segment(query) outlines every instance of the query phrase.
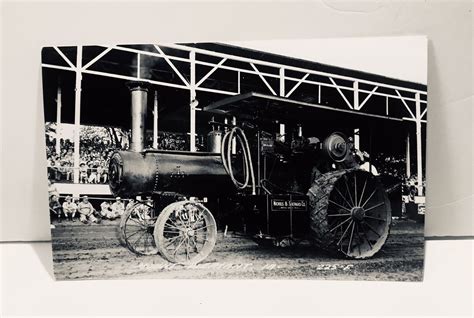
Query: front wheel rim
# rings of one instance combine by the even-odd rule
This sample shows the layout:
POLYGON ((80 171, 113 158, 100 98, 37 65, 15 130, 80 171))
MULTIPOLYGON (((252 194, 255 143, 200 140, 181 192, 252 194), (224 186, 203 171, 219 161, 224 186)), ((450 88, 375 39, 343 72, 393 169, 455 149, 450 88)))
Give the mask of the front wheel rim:
POLYGON ((165 208, 159 217, 155 229, 155 238, 161 255, 171 262, 186 265, 199 263, 203 260, 211 253, 216 241, 217 233, 216 223, 212 215, 208 209, 199 203, 187 201, 180 201, 172 204, 165 208))
POLYGON ((152 211, 147 211, 151 209, 151 207, 144 203, 137 202, 126 213, 122 228, 122 237, 128 249, 138 255, 153 255, 158 253, 158 251, 153 234, 153 230, 156 219, 151 216, 155 213, 152 211))

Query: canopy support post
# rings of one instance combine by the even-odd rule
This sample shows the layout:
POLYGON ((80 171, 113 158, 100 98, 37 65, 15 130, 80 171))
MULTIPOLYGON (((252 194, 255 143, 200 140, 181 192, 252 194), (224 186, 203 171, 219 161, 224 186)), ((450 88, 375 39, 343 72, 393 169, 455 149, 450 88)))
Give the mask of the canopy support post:
POLYGON ((359 100, 359 88, 358 81, 354 81, 353 84, 353 104, 354 110, 359 110, 360 107, 358 106, 360 105, 359 100))
POLYGON ((406 177, 409 178, 410 178, 411 174, 411 162, 410 143, 410 134, 408 131, 406 139, 406 177))
POLYGON ((284 68, 280 68, 279 71, 280 81, 280 85, 279 94, 281 97, 285 97, 285 70, 284 68))
POLYGON ((190 151, 195 153, 196 149, 196 105, 196 85, 195 62, 195 51, 191 51, 189 54, 190 58, 190 151))
POLYGON ((61 87, 59 81, 58 83, 56 101, 57 105, 56 122, 57 129, 56 127, 56 141, 55 150, 57 155, 60 156, 61 154, 61 143, 60 145, 61 137, 61 116, 62 100, 61 87))
POLYGON ((360 130, 359 128, 355 128, 354 131, 354 148, 360 150, 360 130))
POLYGON ((285 129, 285 125, 284 123, 280 123, 279 126, 279 138, 281 142, 285 142, 286 136, 285 129))
POLYGON ((423 195, 423 187, 422 180, 423 182, 422 157, 422 142, 421 137, 422 139, 421 128, 421 123, 420 100, 420 93, 415 93, 416 113, 416 136, 417 158, 417 183, 418 195, 423 195))
POLYGON ((75 105, 74 128, 74 168, 73 179, 74 183, 79 183, 79 176, 80 154, 80 126, 81 104, 81 96, 82 68, 82 46, 77 46, 76 66, 75 73, 76 71, 75 88, 75 105))
POLYGON ((318 84, 317 87, 318 85, 318 103, 320 106, 321 102, 321 85, 318 84))

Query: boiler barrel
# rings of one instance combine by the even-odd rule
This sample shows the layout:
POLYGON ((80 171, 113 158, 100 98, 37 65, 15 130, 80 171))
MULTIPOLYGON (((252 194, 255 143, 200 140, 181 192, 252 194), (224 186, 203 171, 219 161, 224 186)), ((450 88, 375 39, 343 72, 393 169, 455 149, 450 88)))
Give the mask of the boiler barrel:
POLYGON ((111 192, 115 196, 130 197, 164 191, 175 192, 185 195, 196 196, 210 196, 235 192, 235 187, 232 182, 222 163, 220 155, 209 153, 199 153, 191 152, 154 150, 141 152, 117 151, 111 157, 109 165, 109 184, 111 192))

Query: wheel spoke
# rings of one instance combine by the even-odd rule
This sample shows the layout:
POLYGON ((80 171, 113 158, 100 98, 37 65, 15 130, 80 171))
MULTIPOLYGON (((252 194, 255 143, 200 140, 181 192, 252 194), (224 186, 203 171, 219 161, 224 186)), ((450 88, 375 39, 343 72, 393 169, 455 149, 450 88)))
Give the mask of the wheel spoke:
POLYGON ((352 202, 352 206, 355 206, 355 204, 351 194, 349 188, 347 181, 347 177, 345 176, 344 176, 344 181, 347 191, 349 195, 350 201, 352 202))
POLYGON ((350 212, 352 211, 347 208, 341 205, 336 202, 329 199, 328 200, 329 202, 349 212, 350 212))
POLYGON ((150 236, 146 235, 144 242, 144 250, 145 254, 147 252, 148 244, 147 245, 148 241, 148 237, 150 236))
POLYGON ((372 219, 377 220, 382 222, 386 222, 386 220, 384 219, 371 216, 365 216, 364 218, 372 219))
POLYGON ((352 242, 354 231, 356 225, 355 222, 352 224, 351 235, 349 241, 348 249, 347 250, 347 254, 349 254, 352 246, 352 242))
POLYGON ((371 225, 365 222, 364 223, 369 229, 370 230, 374 233, 380 238, 382 236, 376 231, 375 231, 371 225))
POLYGON ((190 260, 189 251, 189 238, 186 239, 186 244, 185 248, 186 252, 186 257, 189 261, 190 260))
POLYGON ((338 245, 339 245, 343 242, 342 241, 347 233, 349 229, 353 223, 355 221, 351 220, 339 240, 337 244, 338 245))
POLYGON ((198 216, 198 217, 195 222, 195 224, 196 224, 204 220, 204 215, 202 211, 199 211, 198 216))
POLYGON ((361 253, 360 245, 362 244, 362 240, 360 234, 359 227, 357 223, 355 223, 356 229, 357 232, 356 232, 358 239, 359 242, 357 246, 358 246, 359 256, 361 253))
POLYGON ((178 225, 174 225, 167 223, 166 222, 164 226, 168 228, 173 229, 181 230, 181 227, 177 226, 178 225))
POLYGON ((181 220, 174 219, 176 220, 174 220, 170 218, 165 222, 169 222, 171 223, 167 223, 171 225, 179 228, 179 227, 183 225, 181 224, 176 223, 181 220))
POLYGON ((366 177, 364 184, 359 200, 358 205, 359 207, 361 203, 362 202, 366 186, 367 184, 367 180, 368 180, 366 177))
POLYGON ((140 226, 141 227, 145 226, 144 225, 144 224, 138 221, 131 217, 129 217, 129 221, 130 220, 134 222, 140 226))
POLYGON ((357 204, 358 200, 357 199, 357 182, 356 173, 354 173, 354 188, 355 192, 354 199, 355 204, 357 204))
POLYGON ((176 236, 170 239, 166 239, 168 244, 165 245, 165 248, 170 246, 175 243, 177 239, 182 237, 183 236, 180 235, 176 236))
POLYGON ((371 210, 376 208, 385 204, 385 202, 382 202, 378 204, 369 208, 365 209, 365 212, 367 212, 371 210))
POLYGON ((183 238, 176 248, 173 253, 174 256, 176 256, 177 252, 182 245, 185 240, 185 238, 183 238))
POLYGON ((193 230, 198 231, 205 229, 209 228, 207 227, 211 227, 214 225, 210 224, 208 225, 207 225, 203 227, 196 229, 193 230))
POLYGON ((346 223, 351 220, 351 218, 347 218, 347 219, 335 227, 328 231, 331 232, 332 232, 336 229, 340 227, 346 223))
POLYGON ((195 241, 194 237, 191 237, 194 247, 196 253, 198 253, 198 249, 196 239, 195 241))
POLYGON ((141 232, 143 231, 139 230, 134 232, 130 235, 125 237, 126 241, 127 240, 131 237, 140 232, 141 232))
POLYGON ((376 193, 377 189, 376 187, 374 190, 368 198, 362 205, 361 207, 364 208, 365 206, 370 200, 375 193, 376 193))
POLYGON ((336 191, 340 196, 347 204, 349 208, 352 208, 353 207, 342 194, 337 187, 338 186, 334 186, 334 188, 336 191))
POLYGON ((179 229, 175 229, 174 228, 170 229, 167 229, 163 230, 163 235, 164 233, 171 234, 178 234, 178 235, 183 232, 183 231, 179 229))
POLYGON ((366 235, 364 228, 363 230, 363 225, 364 224, 360 223, 361 226, 363 231, 362 232, 365 238, 371 249, 373 248, 373 247, 369 239, 368 238, 367 233, 366 235))
POLYGON ((135 247, 137 244, 142 238, 146 233, 147 232, 143 232, 141 236, 140 234, 140 237, 134 242, 132 246, 133 246, 136 251, 135 247))
POLYGON ((327 216, 330 217, 340 217, 347 216, 351 216, 351 214, 349 213, 345 214, 331 214, 327 216))

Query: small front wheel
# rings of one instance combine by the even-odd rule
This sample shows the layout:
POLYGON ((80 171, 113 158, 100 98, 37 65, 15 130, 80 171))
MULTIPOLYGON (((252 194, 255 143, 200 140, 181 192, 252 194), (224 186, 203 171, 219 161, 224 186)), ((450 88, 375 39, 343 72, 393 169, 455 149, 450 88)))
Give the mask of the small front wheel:
POLYGON ((154 238, 153 231, 156 219, 152 217, 154 216, 153 205, 149 205, 145 202, 137 202, 125 212, 121 219, 120 226, 120 240, 121 244, 124 243, 129 250, 138 255, 154 255, 158 253, 154 238))
POLYGON ((205 206, 199 203, 186 200, 172 203, 165 208, 159 215, 155 226, 154 233, 155 240, 160 254, 166 259, 171 262, 186 265, 196 264, 204 260, 212 251, 215 245, 217 237, 217 228, 215 220, 211 213, 205 206))

